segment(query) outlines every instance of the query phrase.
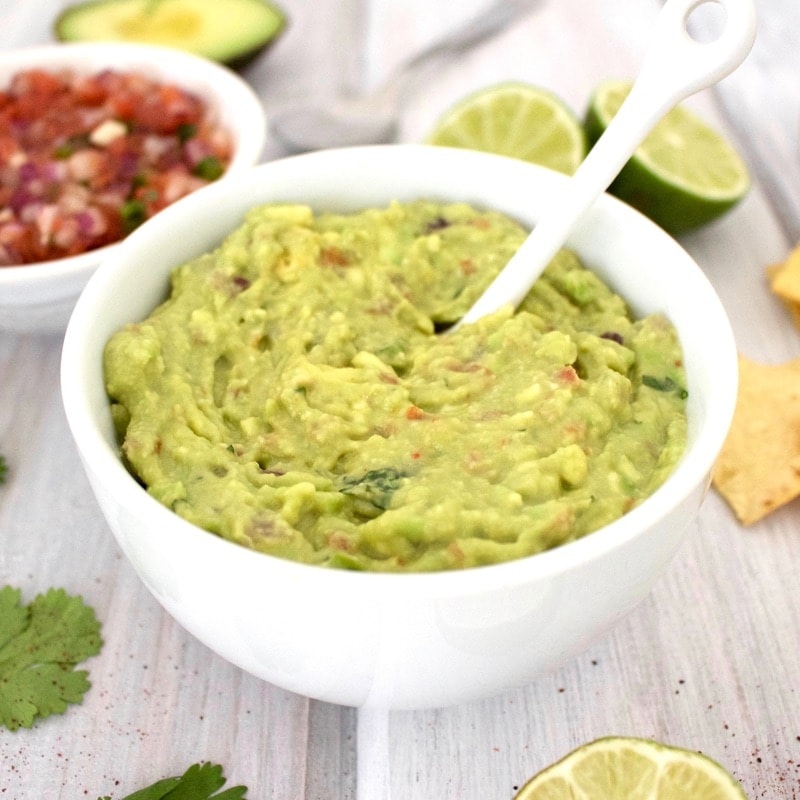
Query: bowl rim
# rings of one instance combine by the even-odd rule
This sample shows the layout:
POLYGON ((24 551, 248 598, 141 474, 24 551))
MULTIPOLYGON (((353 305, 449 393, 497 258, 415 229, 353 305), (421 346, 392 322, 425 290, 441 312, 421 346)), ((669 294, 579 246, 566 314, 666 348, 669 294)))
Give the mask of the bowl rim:
MULTIPOLYGON (((737 382, 737 356, 732 330, 719 298, 693 258, 669 235, 637 211, 606 194, 597 203, 598 210, 621 216, 634 230, 646 230, 693 265, 697 286, 708 290, 709 312, 724 349, 715 360, 719 374, 727 379, 727 386, 714 387, 713 415, 707 419, 669 477, 653 494, 614 522, 580 538, 548 550, 506 562, 447 571, 394 573, 340 570, 291 561, 255 551, 208 532, 183 519, 146 493, 130 474, 102 432, 89 409, 91 402, 81 388, 100 365, 92 364, 86 344, 92 340, 92 305, 114 281, 116 268, 154 228, 136 230, 120 247, 104 269, 95 273, 79 300, 65 335, 61 368, 61 388, 67 418, 86 466, 116 483, 117 501, 125 507, 141 503, 142 514, 154 524, 174 526, 182 537, 205 535, 204 548, 249 567, 259 564, 301 580, 309 578, 335 587, 358 582, 398 597, 410 591, 425 596, 455 596, 547 579, 594 560, 622 546, 665 517, 700 485, 708 489, 712 464, 726 436, 734 411, 737 382)), ((294 161, 339 158, 381 158, 381 152, 389 149, 415 156, 451 159, 464 168, 482 162, 498 166, 511 161, 522 176, 543 178, 556 184, 569 180, 563 174, 505 157, 473 151, 413 144, 395 144, 345 148, 291 156, 251 168, 238 181, 258 180, 294 161)), ((185 215, 225 191, 219 183, 203 189, 153 218, 163 229, 170 224, 172 216, 185 215)), ((226 190, 232 192, 236 184, 230 183, 226 190)))
MULTIPOLYGON (((174 82, 191 91, 198 91, 208 101, 212 96, 234 98, 237 105, 237 114, 233 119, 223 121, 235 139, 234 154, 223 179, 258 162, 263 152, 267 135, 267 117, 260 99, 251 85, 230 68, 192 53, 160 45, 130 42, 64 42, 29 45, 0 53, 0 86, 4 86, 15 72, 35 65, 47 69, 60 68, 75 69, 89 73, 105 68, 125 70, 140 68, 155 79, 174 82)), ((122 240, 95 249, 59 259, 0 267, 0 290, 9 291, 24 286, 27 290, 55 278, 65 281, 78 276, 107 259, 120 244, 122 240)))

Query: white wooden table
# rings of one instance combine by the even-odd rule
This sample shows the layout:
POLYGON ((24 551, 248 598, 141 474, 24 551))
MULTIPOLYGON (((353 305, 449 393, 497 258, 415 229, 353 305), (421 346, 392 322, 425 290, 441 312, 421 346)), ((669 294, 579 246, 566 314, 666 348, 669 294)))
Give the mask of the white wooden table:
MULTIPOLYGON (((223 764, 230 784, 247 784, 250 799, 335 800, 357 797, 356 712, 300 698, 252 678, 208 651, 184 631, 156 604, 116 547, 83 476, 62 412, 58 384, 60 338, 0 334, 0 450, 10 463, 10 479, 0 490, 0 585, 17 585, 27 601, 52 585, 82 596, 98 611, 106 643, 100 655, 87 662, 93 684, 82 705, 14 734, 0 728, 0 798, 13 800, 122 796, 204 759, 223 764)), ((645 736, 705 752, 734 772, 751 799, 800 798, 800 503, 791 504, 749 530, 739 526, 722 500, 712 492, 680 553, 647 600, 617 628, 559 671, 524 689, 462 707, 392 714, 388 768, 392 797, 407 800, 509 800, 523 780, 582 742, 611 733, 645 736)), ((783 258, 800 237, 800 6, 796 0, 756 0, 761 24, 757 45, 745 65, 716 89, 692 98, 692 105, 726 132, 745 154, 757 183, 746 201, 726 218, 681 239, 717 288, 729 313, 741 352, 755 359, 777 363, 800 354, 800 335, 764 281, 764 266, 783 258)), ((476 88, 501 80, 522 79, 552 88, 582 112, 592 87, 603 77, 634 77, 659 3, 655 0, 538 0, 532 13, 500 36, 414 86, 406 102, 400 139, 419 140, 448 103, 476 88)), ((279 43, 247 72, 268 109, 299 87, 335 88, 339 76, 374 84, 399 60, 487 1, 449 3, 444 0, 374 1, 357 10, 354 3, 282 0, 293 24, 279 43), (365 29, 366 40, 351 45, 348 31, 365 29)), ((50 22, 61 3, 50 0, 0 0, 0 49, 50 41, 50 22)), ((280 146, 270 141, 263 158, 280 157, 280 146)), ((379 787, 361 787, 360 796, 383 792, 379 787)))

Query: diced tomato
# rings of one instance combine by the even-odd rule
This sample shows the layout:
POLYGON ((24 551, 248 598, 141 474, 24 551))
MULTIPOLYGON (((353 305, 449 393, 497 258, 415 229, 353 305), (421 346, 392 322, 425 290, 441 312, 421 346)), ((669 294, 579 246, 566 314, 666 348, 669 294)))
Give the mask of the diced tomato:
POLYGON ((13 136, 0 134, 0 161, 5 165, 8 161, 19 149, 17 142, 13 136))
POLYGON ((580 383, 580 379, 573 366, 570 364, 564 366, 558 370, 557 377, 560 382, 569 385, 576 385, 580 383))
POLYGON ((31 69, 17 73, 12 78, 10 84, 10 93, 20 98, 29 98, 35 96, 42 98, 56 94, 64 88, 65 80, 63 76, 38 69, 31 69))
POLYGON ((73 90, 78 101, 82 104, 89 106, 99 105, 105 101, 108 96, 107 90, 99 79, 97 75, 87 75, 85 76, 77 76, 73 82, 73 90))
POLYGON ((350 260, 349 256, 339 248, 334 246, 332 246, 323 248, 320 254, 320 261, 323 266, 346 266, 349 264, 350 260))
POLYGON ((131 115, 134 122, 147 129, 161 134, 174 133, 183 125, 197 124, 202 118, 204 109, 200 101, 171 86, 162 86, 156 94, 147 97, 135 107, 131 115))
POLYGON ((112 116, 119 119, 132 119, 136 113, 137 109, 137 103, 140 98, 129 92, 120 92, 108 98, 107 103, 112 116))
POLYGON ((426 415, 424 411, 418 407, 414 405, 408 407, 406 411, 405 415, 408 420, 420 420, 425 419, 426 415))

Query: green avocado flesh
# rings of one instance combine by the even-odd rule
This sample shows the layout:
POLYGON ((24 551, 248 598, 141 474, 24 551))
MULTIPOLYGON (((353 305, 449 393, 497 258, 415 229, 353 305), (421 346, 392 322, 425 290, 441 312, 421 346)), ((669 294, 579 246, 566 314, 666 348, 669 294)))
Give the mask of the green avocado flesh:
POLYGON ((54 30, 58 40, 66 42, 89 41, 119 41, 155 44, 189 51, 226 64, 240 64, 257 54, 277 37, 285 27, 286 17, 281 9, 262 0, 89 0, 66 8, 55 21, 54 30))

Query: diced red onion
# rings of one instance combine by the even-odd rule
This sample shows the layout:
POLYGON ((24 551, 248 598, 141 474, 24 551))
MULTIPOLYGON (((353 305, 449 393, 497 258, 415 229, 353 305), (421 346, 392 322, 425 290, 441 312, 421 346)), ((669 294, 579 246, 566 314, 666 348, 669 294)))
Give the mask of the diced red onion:
POLYGON ((107 224, 105 219, 101 213, 95 208, 89 208, 75 216, 78 224, 78 231, 83 234, 93 238, 101 235, 107 228, 107 224))
POLYGON ((185 157, 187 164, 192 168, 206 157, 213 154, 213 152, 207 143, 196 137, 186 142, 184 149, 185 157))
POLYGON ((18 171, 20 179, 24 182, 31 181, 39 177, 39 169, 37 165, 31 161, 27 161, 20 165, 18 171))
POLYGON ((17 216, 21 215, 25 207, 35 202, 35 197, 26 186, 20 186, 12 192, 8 202, 8 206, 17 216))
POLYGON ((41 176, 47 181, 51 183, 60 182, 64 181, 67 177, 68 173, 68 167, 65 161, 60 160, 58 161, 48 161, 43 164, 41 170, 41 176))

